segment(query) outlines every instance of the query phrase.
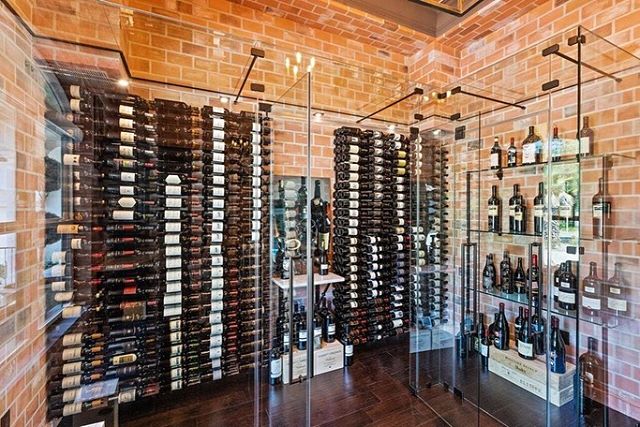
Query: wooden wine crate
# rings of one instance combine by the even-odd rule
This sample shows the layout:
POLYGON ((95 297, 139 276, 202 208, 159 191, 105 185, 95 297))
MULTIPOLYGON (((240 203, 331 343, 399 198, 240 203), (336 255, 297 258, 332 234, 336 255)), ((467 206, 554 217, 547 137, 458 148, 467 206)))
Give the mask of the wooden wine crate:
MULTIPOLYGON (((314 375, 318 375, 339 369, 344 368, 344 346, 337 339, 332 343, 327 343, 323 342, 321 348, 314 351, 314 375)), ((296 349, 293 353, 293 374, 294 382, 297 378, 306 376, 307 351, 300 351, 296 349)), ((289 356, 287 352, 282 356, 283 370, 283 382, 288 385, 289 379, 289 356)))
MULTIPOLYGON (((547 375, 545 362, 537 359, 533 360, 527 360, 520 358, 518 354, 515 350, 502 351, 492 347, 490 351, 489 364, 489 371, 532 393, 541 398, 547 399, 547 375)), ((575 372, 575 365, 567 363, 567 372, 564 374, 549 373, 549 392, 548 399, 554 406, 561 406, 573 400, 574 391, 573 388, 573 376, 575 372)))

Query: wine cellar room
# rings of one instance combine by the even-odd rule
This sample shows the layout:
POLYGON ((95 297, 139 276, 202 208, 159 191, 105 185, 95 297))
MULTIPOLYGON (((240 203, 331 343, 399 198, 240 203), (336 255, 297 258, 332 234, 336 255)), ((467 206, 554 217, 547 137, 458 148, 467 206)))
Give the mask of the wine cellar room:
POLYGON ((640 426, 640 293, 634 280, 639 273, 640 183, 640 4, 633 0, 483 0, 479 1, 269 0, 1 0, 0 5, 0 417, 0 426, 405 426, 640 426))

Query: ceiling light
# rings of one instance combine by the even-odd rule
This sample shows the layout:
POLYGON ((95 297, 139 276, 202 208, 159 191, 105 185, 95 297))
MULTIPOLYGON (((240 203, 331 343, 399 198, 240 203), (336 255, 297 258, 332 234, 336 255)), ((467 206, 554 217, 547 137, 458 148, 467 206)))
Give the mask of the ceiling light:
POLYGON ((126 79, 119 79, 117 83, 119 87, 126 88, 129 86, 129 81, 126 79))
POLYGON ((285 62, 285 67, 287 71, 289 70, 291 63, 290 58, 288 57, 286 57, 285 62))
POLYGON ((229 98, 224 96, 222 97, 220 97, 220 102, 223 104, 225 104, 229 102, 229 98))
POLYGON ((388 131, 390 132, 394 132, 396 128, 396 125, 394 124, 390 124, 388 127, 388 131))
POLYGON ((299 64, 302 62, 302 54, 300 52, 296 52, 295 57, 296 55, 296 63, 299 64))
POLYGON ((319 122, 321 122, 323 118, 324 114, 325 113, 320 112, 316 112, 315 114, 314 112, 314 121, 319 122))
POLYGON ((440 129, 436 129, 434 130, 433 131, 433 135, 436 136, 440 135, 441 131, 440 129))

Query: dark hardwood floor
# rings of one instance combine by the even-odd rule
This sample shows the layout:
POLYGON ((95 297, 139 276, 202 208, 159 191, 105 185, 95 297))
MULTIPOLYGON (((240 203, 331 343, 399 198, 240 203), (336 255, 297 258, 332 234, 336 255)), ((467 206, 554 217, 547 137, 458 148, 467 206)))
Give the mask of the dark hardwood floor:
MULTIPOLYGON (((220 381, 173 393, 170 397, 162 397, 120 407, 120 424, 125 427, 156 427, 253 426, 256 416, 262 426, 304 426, 306 418, 306 394, 311 394, 311 425, 316 426, 447 426, 444 422, 418 398, 414 396, 409 388, 409 358, 407 337, 390 340, 383 344, 357 350, 355 364, 346 369, 319 375, 309 382, 273 387, 264 384, 259 391, 254 388, 254 377, 246 375, 226 378, 220 381)), ((453 405, 461 411, 467 410, 455 401, 450 393, 446 393, 453 405)), ((471 412, 469 421, 475 421, 475 412, 471 412)), ((459 416, 465 417, 462 411, 459 416)))

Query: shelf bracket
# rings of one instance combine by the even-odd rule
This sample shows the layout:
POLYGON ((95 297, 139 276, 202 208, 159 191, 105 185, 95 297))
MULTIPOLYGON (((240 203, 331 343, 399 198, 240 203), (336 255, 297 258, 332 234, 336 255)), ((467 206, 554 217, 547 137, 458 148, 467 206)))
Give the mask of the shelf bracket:
POLYGON ((234 104, 238 102, 238 98, 239 99, 246 84, 250 74, 258 58, 265 58, 265 50, 257 48, 251 48, 251 54, 252 58, 239 89, 234 100, 234 104))
POLYGON ((357 120, 356 123, 358 124, 365 120, 370 118, 389 108, 414 96, 419 95, 423 95, 425 91, 421 88, 416 87, 410 94, 406 95, 401 98, 394 101, 387 105, 368 115, 357 120))
MULTIPOLYGON (((542 52, 542 56, 545 57, 553 54, 562 58, 574 64, 578 65, 579 61, 561 52, 559 44, 555 44, 545 48, 542 52)), ((622 81, 622 78, 617 77, 585 62, 582 60, 581 65, 593 71, 611 79, 619 83, 622 81)), ((573 43, 577 45, 578 41, 577 35, 573 43)), ((572 45, 572 38, 569 42, 570 45, 572 45)), ((584 43, 584 40, 581 41, 584 43)))

